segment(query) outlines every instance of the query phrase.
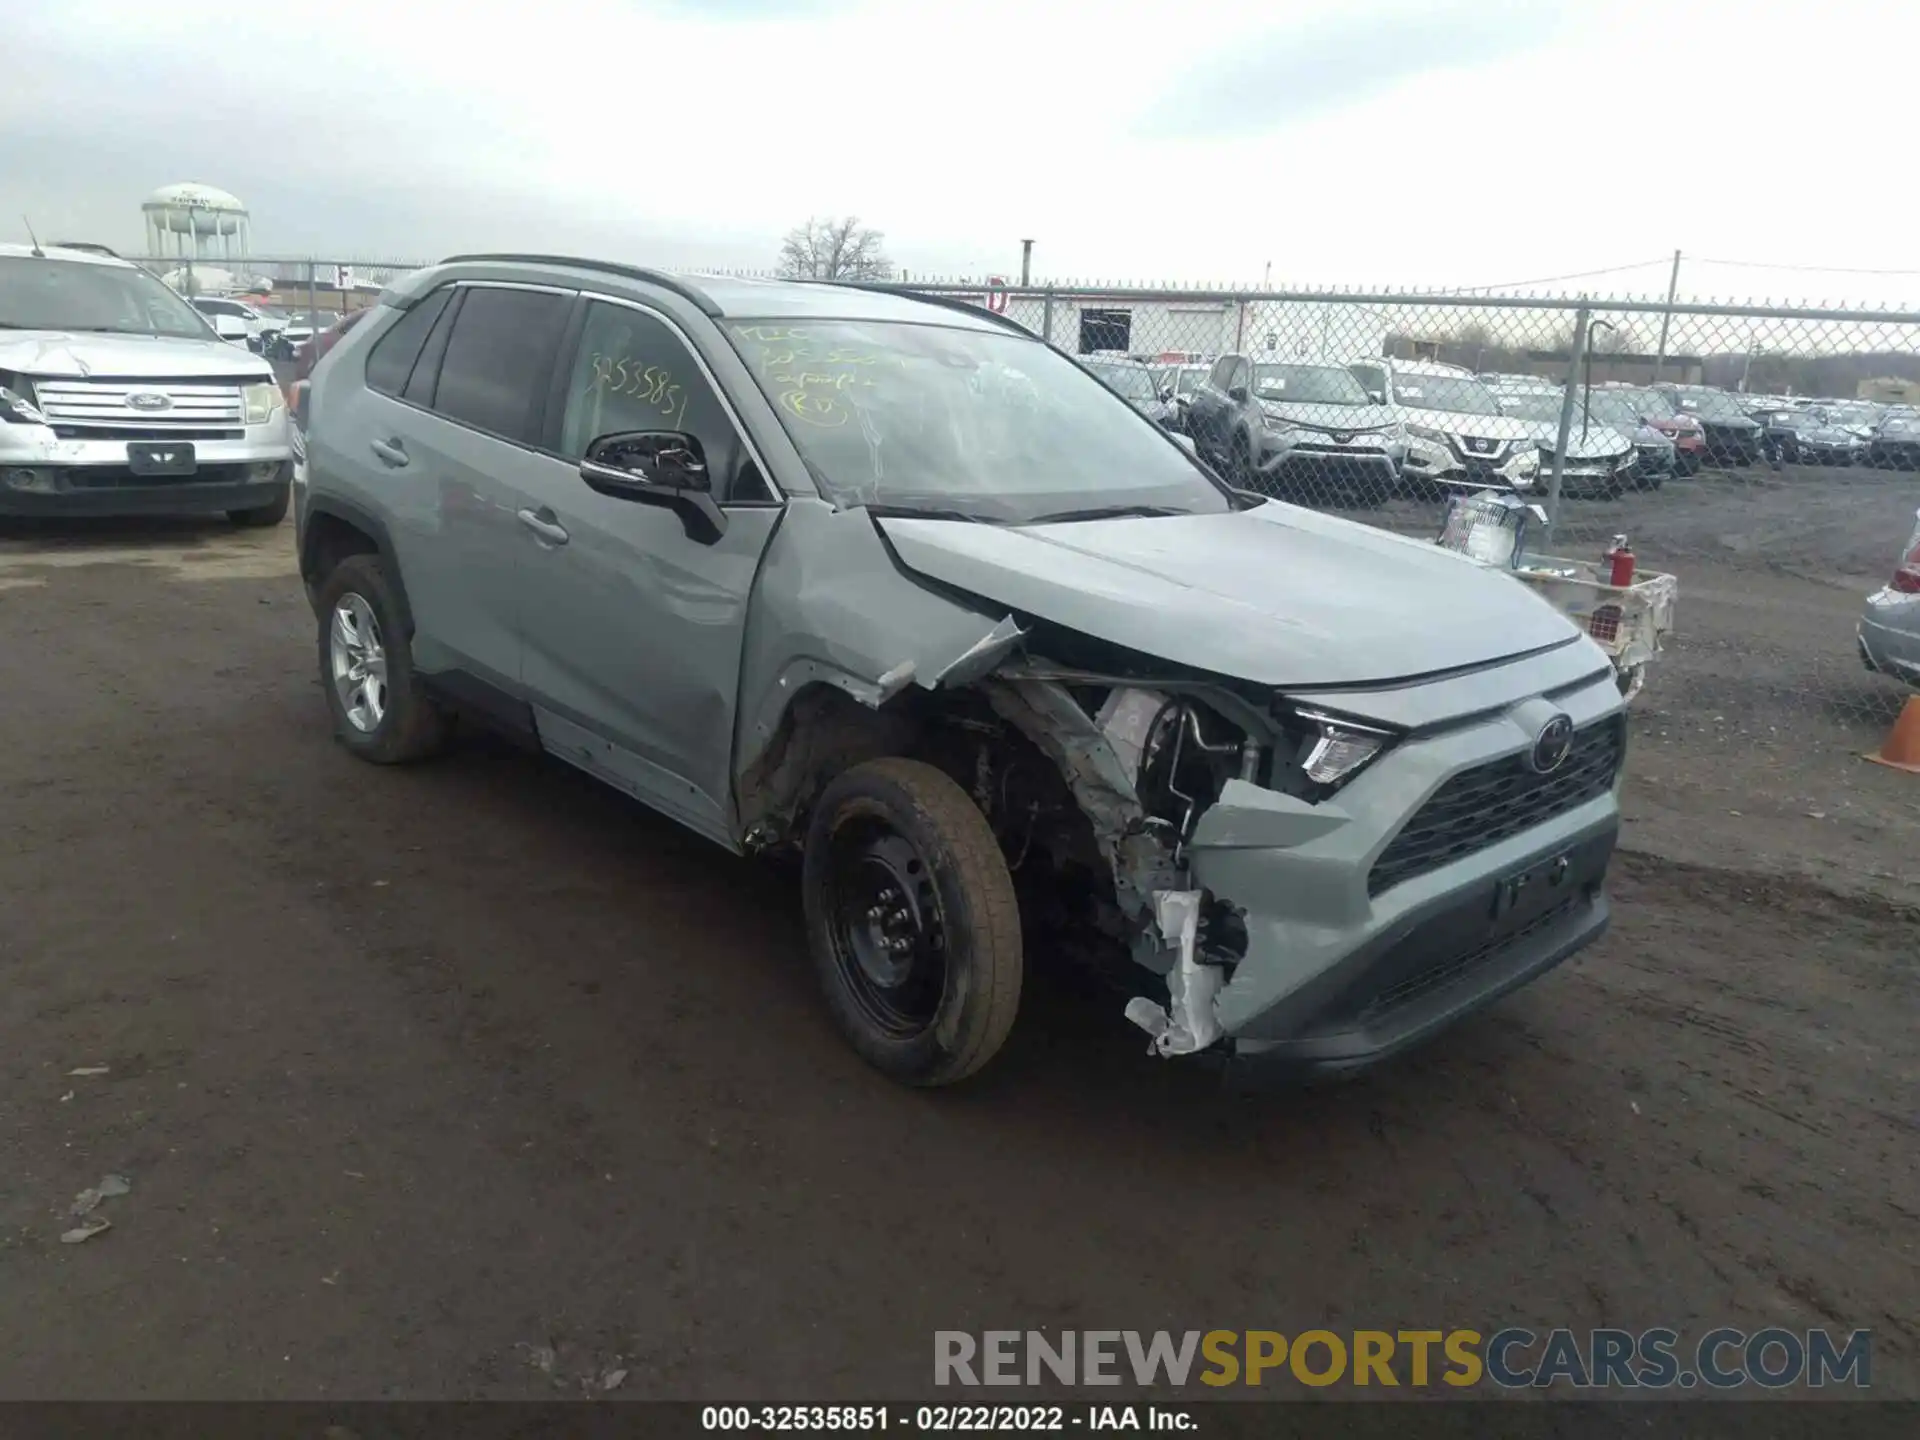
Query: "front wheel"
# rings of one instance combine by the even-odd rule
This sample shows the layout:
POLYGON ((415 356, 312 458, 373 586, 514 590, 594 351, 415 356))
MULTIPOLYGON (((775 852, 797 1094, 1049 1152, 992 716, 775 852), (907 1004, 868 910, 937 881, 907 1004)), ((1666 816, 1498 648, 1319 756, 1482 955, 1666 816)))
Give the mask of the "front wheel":
POLYGON ((991 826, 966 792, 943 772, 918 761, 889 757, 854 766, 831 782, 813 809, 803 850, 803 894, 809 942, 829 1011, 852 1046, 864 1059, 894 1079, 917 1086, 946 1085, 976 1072, 1002 1047, 1018 1011, 1024 966, 1020 921, 1012 880, 991 826))

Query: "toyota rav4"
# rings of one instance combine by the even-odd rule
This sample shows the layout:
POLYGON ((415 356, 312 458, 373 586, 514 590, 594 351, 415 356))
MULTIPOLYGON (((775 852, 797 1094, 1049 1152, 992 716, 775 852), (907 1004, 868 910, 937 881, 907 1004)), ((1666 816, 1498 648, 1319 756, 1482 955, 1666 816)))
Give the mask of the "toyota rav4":
POLYGON ((798 856, 808 945, 833 1020, 868 1062, 910 1084, 950 1083, 986 1064, 1015 1023, 1027 966, 1082 955, 1119 983, 1114 1006, 1145 1031, 1150 1051, 1326 1070, 1360 1066, 1420 1040, 1577 952, 1604 929, 1626 727, 1608 658, 1563 616, 1508 577, 1437 547, 1234 490, 1101 382, 1015 325, 970 307, 875 288, 686 277, 584 260, 469 255, 407 277, 318 366, 311 391, 298 555, 317 620, 317 665, 334 732, 350 752, 376 764, 420 760, 467 722, 514 733, 733 850, 798 856))

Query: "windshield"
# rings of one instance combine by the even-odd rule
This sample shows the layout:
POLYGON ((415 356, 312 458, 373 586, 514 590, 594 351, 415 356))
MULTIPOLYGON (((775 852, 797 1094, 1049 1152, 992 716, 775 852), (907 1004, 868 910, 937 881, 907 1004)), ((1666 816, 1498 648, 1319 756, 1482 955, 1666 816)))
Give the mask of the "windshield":
POLYGON ((1826 413, 1830 419, 1837 423, 1846 424, 1874 424, 1880 419, 1881 413, 1878 407, 1868 404, 1845 404, 1827 407, 1826 413))
POLYGON ((1603 424, 1638 430, 1642 422, 1633 405, 1618 392, 1596 390, 1590 395, 1587 412, 1594 421, 1603 424))
POLYGON ((1701 388, 1682 388, 1675 391, 1680 406, 1683 410, 1712 418, 1745 418, 1744 412, 1732 396, 1719 391, 1701 388))
POLYGON ((913 323, 836 320, 797 323, 740 321, 727 324, 726 331, 825 495, 836 503, 956 510, 976 519, 1019 523, 1067 509, 1121 504, 1216 514, 1230 509, 1228 498, 1166 434, 1047 345, 1011 334, 913 323))
POLYGON ((1507 392, 1496 397, 1501 411, 1511 417, 1525 421, 1557 423, 1561 409, 1560 396, 1539 392, 1507 392))
POLYGON ((1162 387, 1170 387, 1176 396, 1190 396, 1208 373, 1205 367, 1186 366, 1158 367, 1154 372, 1155 385, 1162 387))
POLYGON ((1496 416, 1502 413, 1491 392, 1473 378, 1413 373, 1396 374, 1394 398, 1403 405, 1413 408, 1475 415, 1496 416))
POLYGON ((1137 401, 1152 401, 1158 397, 1152 373, 1144 367, 1089 360, 1083 362, 1089 370, 1126 399, 1137 401))
POLYGON ((212 329, 201 315, 151 274, 136 268, 25 256, 0 256, 0 328, 82 331, 172 336, 199 339, 215 338, 212 329))
POLYGON ((1660 419, 1677 419, 1675 407, 1660 393, 1648 390, 1626 390, 1615 392, 1622 396, 1628 405, 1641 414, 1660 419))
POLYGON ((1370 398, 1357 379, 1346 369, 1329 366, 1283 364, 1257 364, 1252 367, 1253 393, 1260 399, 1292 402, 1355 406, 1371 404, 1370 398))

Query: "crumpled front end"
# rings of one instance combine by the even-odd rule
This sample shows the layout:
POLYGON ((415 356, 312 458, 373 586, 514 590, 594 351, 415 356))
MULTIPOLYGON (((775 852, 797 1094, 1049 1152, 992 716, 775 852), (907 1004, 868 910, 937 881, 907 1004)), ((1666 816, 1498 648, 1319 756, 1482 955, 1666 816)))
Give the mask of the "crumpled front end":
POLYGON ((1616 788, 1626 742, 1617 689, 1603 673, 1572 694, 1529 696, 1463 725, 1404 739, 1331 800, 1315 805, 1246 782, 1231 782, 1197 824, 1188 851, 1194 884, 1240 910, 1247 946, 1214 998, 1214 1014, 1235 1055, 1330 1070, 1365 1065, 1407 1047, 1531 979, 1598 938, 1609 920, 1604 881, 1619 827, 1616 788), (1569 726, 1567 753, 1544 774, 1534 757, 1540 736, 1569 726))

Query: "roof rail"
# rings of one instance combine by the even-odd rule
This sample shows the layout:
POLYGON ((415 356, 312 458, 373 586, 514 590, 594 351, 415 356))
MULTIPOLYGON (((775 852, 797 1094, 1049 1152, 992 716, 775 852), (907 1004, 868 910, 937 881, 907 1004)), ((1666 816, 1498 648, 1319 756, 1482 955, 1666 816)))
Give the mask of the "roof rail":
POLYGON ((711 299, 676 275, 658 270, 587 258, 560 255, 513 253, 478 253, 449 256, 441 264, 501 262, 554 265, 609 273, 654 284, 671 291, 692 302, 711 317, 720 317, 721 311, 711 299))
POLYGON ((940 306, 992 321, 1028 339, 1040 339, 1031 330, 1006 316, 951 296, 924 292, 903 284, 809 279, 794 283, 885 293, 940 306))

